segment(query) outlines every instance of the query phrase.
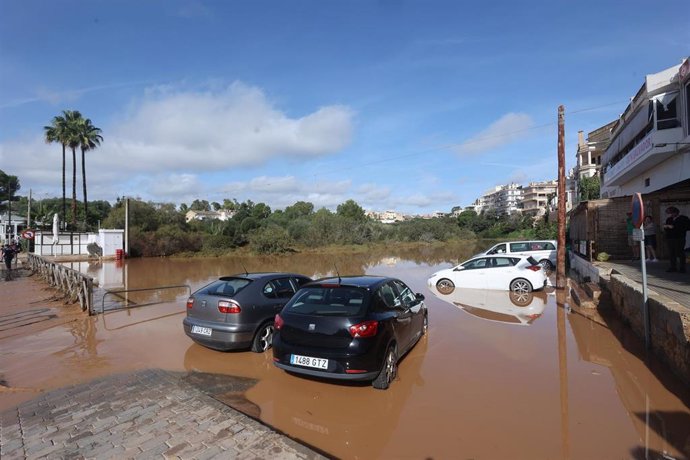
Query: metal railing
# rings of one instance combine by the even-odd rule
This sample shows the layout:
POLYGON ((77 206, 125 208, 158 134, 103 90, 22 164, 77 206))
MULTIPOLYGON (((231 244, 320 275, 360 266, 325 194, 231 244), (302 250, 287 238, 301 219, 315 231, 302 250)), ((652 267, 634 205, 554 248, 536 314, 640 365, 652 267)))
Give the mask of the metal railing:
POLYGON ((105 314, 105 298, 110 295, 118 297, 127 303, 123 308, 140 307, 156 304, 160 302, 151 302, 143 304, 136 303, 129 305, 130 301, 120 294, 136 292, 141 292, 162 290, 171 289, 177 289, 186 288, 188 292, 188 296, 191 296, 191 286, 186 284, 184 285, 161 286, 148 288, 114 290, 109 290, 104 293, 101 300, 101 314, 105 314))
POLYGON ((28 253, 28 257, 29 265, 32 271, 48 282, 52 286, 56 288, 65 294, 65 298, 68 303, 73 303, 79 301, 82 311, 88 311, 90 315, 94 314, 93 307, 93 295, 94 279, 78 271, 47 260, 37 255, 28 253))

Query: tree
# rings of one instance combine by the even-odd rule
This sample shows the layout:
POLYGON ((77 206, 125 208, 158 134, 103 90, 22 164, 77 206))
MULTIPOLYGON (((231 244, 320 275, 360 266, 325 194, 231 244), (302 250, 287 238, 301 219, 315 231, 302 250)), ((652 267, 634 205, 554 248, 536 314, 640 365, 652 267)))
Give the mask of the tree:
POLYGON ((14 201, 18 200, 17 199, 16 193, 21 187, 18 177, 6 174, 3 170, 0 170, 0 209, 4 210, 8 206, 6 205, 11 205, 10 200, 14 201))
POLYGON ((66 148, 69 143, 69 139, 67 117, 67 111, 63 111, 63 116, 55 116, 49 126, 44 126, 45 143, 60 143, 62 147, 62 216, 63 220, 66 220, 66 154, 66 148))
POLYGON ((306 217, 312 214, 314 210, 314 206, 311 202, 299 201, 290 206, 286 207, 284 211, 285 214, 291 221, 300 217, 306 217))
POLYGON ((195 199, 192 203, 189 209, 195 211, 210 211, 210 205, 208 201, 207 200, 203 200, 195 199))
POLYGON ((600 198, 600 181, 598 176, 594 176, 590 177, 581 177, 579 181, 580 196, 580 200, 583 201, 598 199, 600 198))
POLYGON ((358 221, 366 220, 366 215, 364 209, 360 206, 354 201, 354 200, 350 199, 345 202, 337 206, 337 214, 343 217, 358 221))
POLYGON ((68 110, 63 112, 65 120, 65 139, 72 152, 72 201, 71 205, 72 217, 72 223, 74 227, 76 225, 77 211, 76 188, 76 148, 79 147, 80 143, 78 135, 78 126, 82 117, 81 112, 68 110))
POLYGON ((103 140, 101 134, 101 129, 94 126, 89 118, 85 119, 80 116, 75 122, 74 135, 81 150, 83 188, 84 208, 84 218, 87 219, 88 213, 88 204, 86 178, 85 153, 87 151, 93 150, 98 147, 103 140))

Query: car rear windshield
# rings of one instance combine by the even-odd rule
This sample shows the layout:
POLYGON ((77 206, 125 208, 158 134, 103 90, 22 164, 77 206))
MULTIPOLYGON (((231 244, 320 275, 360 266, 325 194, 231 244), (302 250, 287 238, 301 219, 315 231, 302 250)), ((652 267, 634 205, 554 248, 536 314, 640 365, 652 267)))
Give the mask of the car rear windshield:
POLYGON ((538 265, 538 261, 531 256, 528 256, 526 261, 532 265, 538 265))
POLYGON ((369 298, 368 292, 364 289, 353 287, 338 286, 336 287, 310 287, 301 289, 289 303, 285 307, 287 312, 291 313, 309 315, 332 316, 358 316, 364 314, 369 298))
POLYGON ((218 280, 201 289, 198 293, 201 294, 231 297, 238 293, 253 281, 243 278, 238 278, 226 277, 218 280))

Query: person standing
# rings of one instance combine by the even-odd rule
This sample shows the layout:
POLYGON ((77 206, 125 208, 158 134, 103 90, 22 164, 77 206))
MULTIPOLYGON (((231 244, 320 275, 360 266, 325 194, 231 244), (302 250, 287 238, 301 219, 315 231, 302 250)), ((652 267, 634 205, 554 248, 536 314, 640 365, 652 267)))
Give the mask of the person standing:
POLYGON ((670 260, 670 266, 667 272, 674 272, 678 271, 682 273, 686 273, 686 262, 684 253, 686 232, 690 227, 690 220, 687 216, 681 215, 679 209, 673 205, 666 208, 667 219, 664 226, 663 226, 665 233, 670 260))
POLYGON ((626 229, 628 245, 631 249, 633 254, 633 261, 638 260, 639 258, 639 243, 634 240, 633 236, 634 226, 632 218, 632 212, 627 212, 626 225, 626 229))
POLYGON ((13 249, 14 248, 11 248, 9 244, 5 244, 3 248, 2 249, 2 257, 4 260, 7 269, 9 272, 12 268, 12 261, 14 257, 15 253, 13 249))
POLYGON ((656 237, 656 228, 651 216, 647 215, 644 220, 643 224, 645 237, 644 238, 645 246, 647 253, 647 260, 653 262, 657 262, 656 249, 657 244, 656 237))

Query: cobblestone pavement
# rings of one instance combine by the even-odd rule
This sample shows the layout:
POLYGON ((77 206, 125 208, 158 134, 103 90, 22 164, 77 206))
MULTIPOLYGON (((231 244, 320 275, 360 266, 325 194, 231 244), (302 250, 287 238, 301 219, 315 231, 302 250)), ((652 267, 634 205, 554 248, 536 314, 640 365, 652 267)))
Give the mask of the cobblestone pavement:
POLYGON ((218 399, 242 399, 238 396, 254 384, 253 380, 210 374, 171 372, 160 370, 145 370, 102 378, 88 383, 51 391, 0 415, 0 456, 3 460, 30 458, 175 458, 194 459, 231 458, 246 459, 255 458, 308 459, 323 458, 319 454, 222 403, 218 399))

